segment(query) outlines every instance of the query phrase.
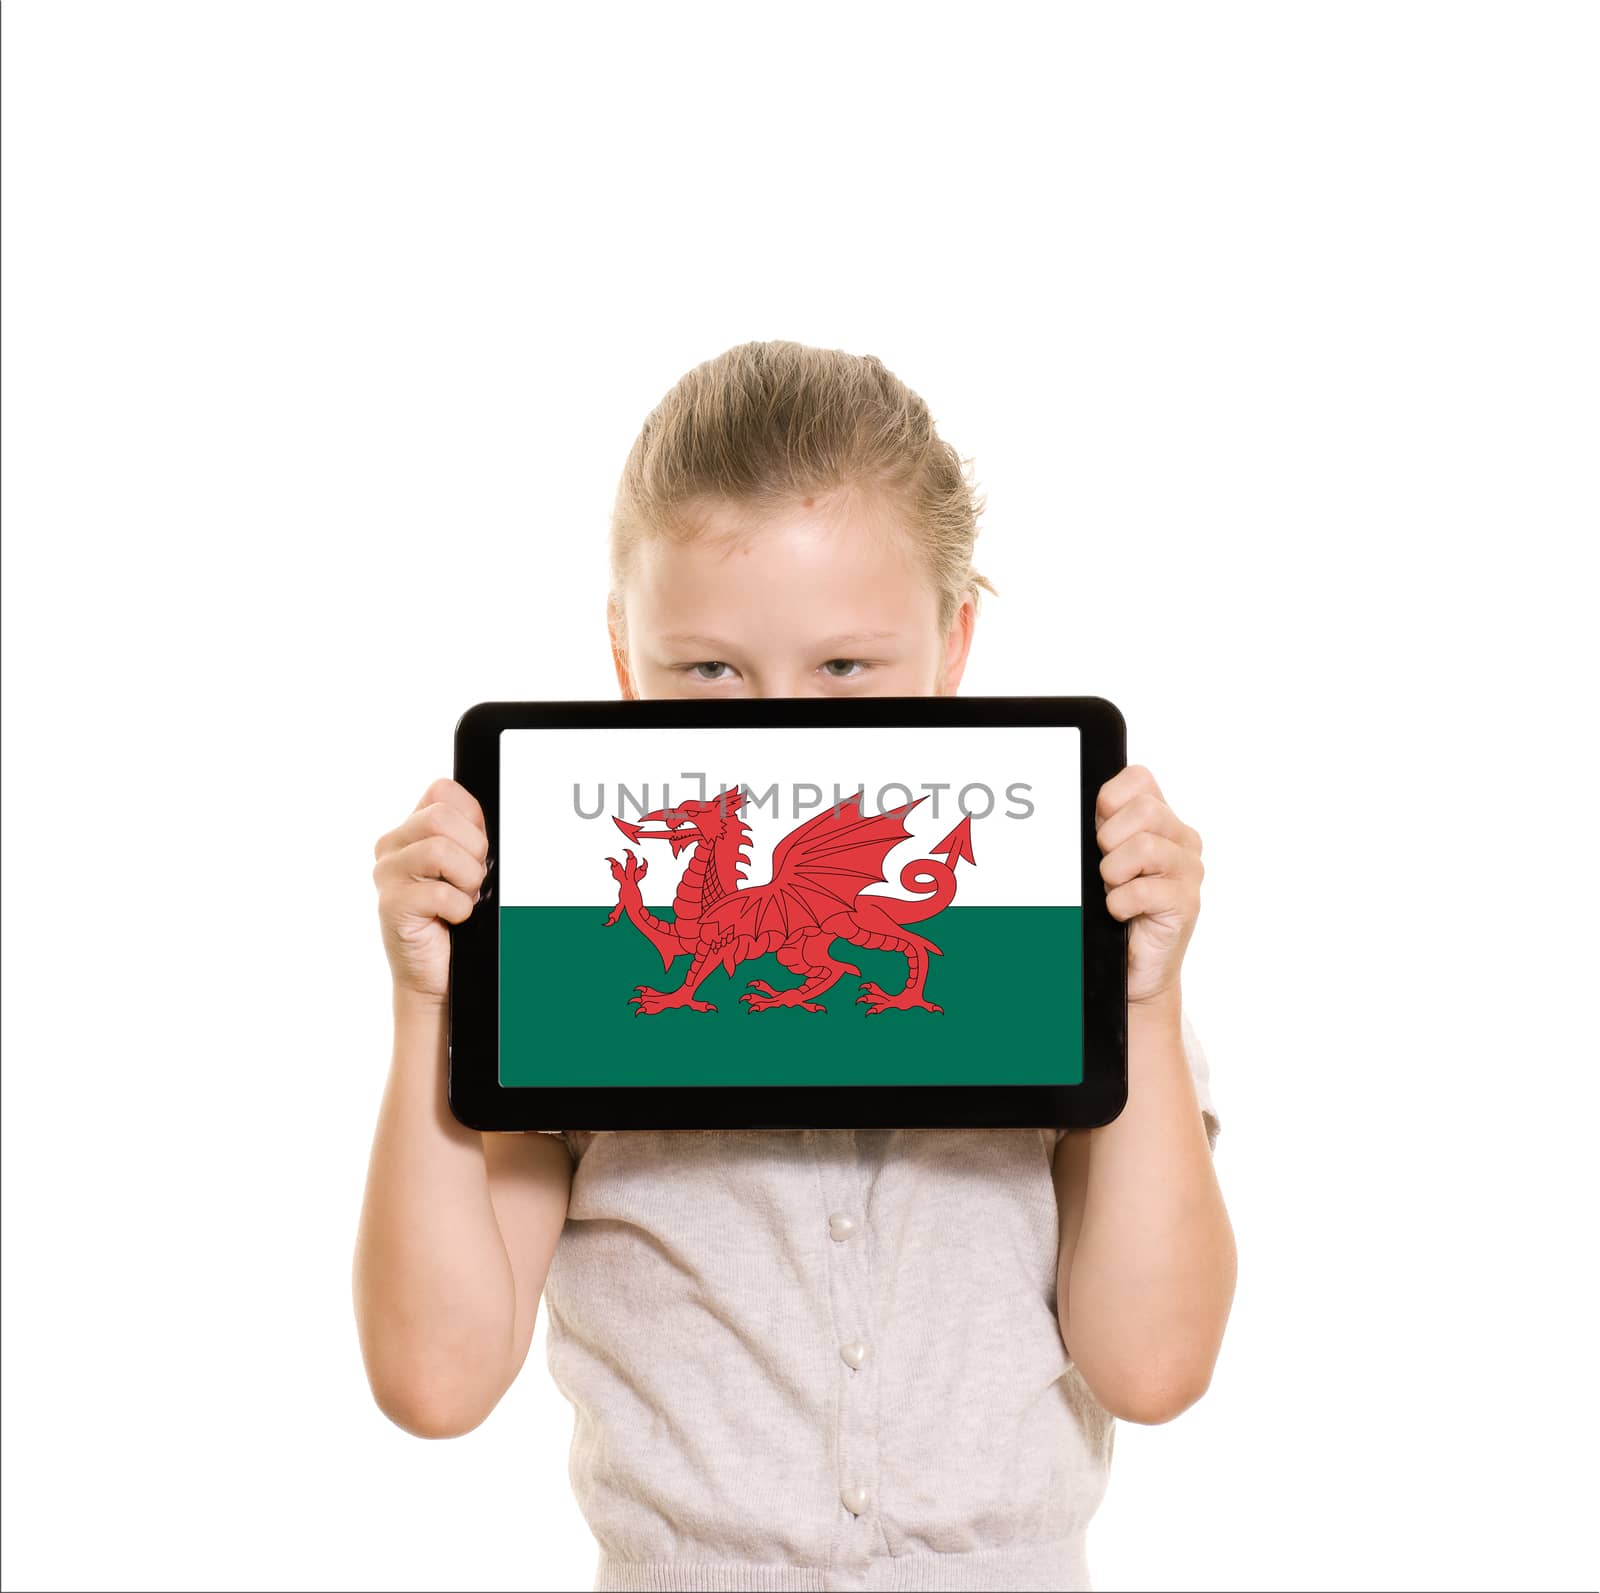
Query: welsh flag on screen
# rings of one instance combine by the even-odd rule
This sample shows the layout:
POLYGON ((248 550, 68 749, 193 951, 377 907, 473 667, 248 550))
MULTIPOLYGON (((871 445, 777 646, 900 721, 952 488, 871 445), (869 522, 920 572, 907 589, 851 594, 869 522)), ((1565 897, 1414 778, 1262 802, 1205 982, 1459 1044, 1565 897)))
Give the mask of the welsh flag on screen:
POLYGON ((570 730, 503 733, 501 845, 501 1075, 504 1085, 848 1085, 1078 1083, 1082 1075, 1082 951, 1077 734, 1073 730, 961 729, 677 730, 651 727, 628 733, 570 730), (713 778, 733 763, 749 772, 713 778))

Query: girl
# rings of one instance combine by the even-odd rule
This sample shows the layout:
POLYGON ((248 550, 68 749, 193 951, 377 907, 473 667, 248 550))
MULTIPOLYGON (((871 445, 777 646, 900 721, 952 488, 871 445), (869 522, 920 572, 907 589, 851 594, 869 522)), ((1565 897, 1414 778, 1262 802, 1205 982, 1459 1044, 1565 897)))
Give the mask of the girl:
MULTIPOLYGON (((1108 909, 1129 921, 1129 1103, 1116 1121, 1095 1130, 685 1131, 495 1135, 463 1129, 445 1104, 448 927, 472 912, 488 848, 479 805, 458 783, 441 779, 376 847, 380 921, 393 976, 394 1054, 376 1131, 355 1257, 355 1307, 367 1374, 378 1406, 408 1432, 437 1438, 469 1432, 492 1410, 525 1362, 541 1295, 548 1304, 548 1365, 576 1413, 570 1476, 601 1550, 596 1589, 1089 1588, 1083 1535, 1105 1487, 1115 1419, 1163 1423, 1206 1390, 1233 1297, 1235 1246, 1210 1156, 1217 1133, 1203 1056, 1181 1007, 1180 964, 1199 910, 1200 836, 1170 809, 1149 770, 1134 765, 1105 783, 1096 808, 1108 909)), ((687 373, 648 418, 623 469, 611 525, 610 647, 627 698, 956 693, 973 639, 981 578, 971 565, 980 501, 922 401, 874 358, 779 342, 743 344, 687 373)))

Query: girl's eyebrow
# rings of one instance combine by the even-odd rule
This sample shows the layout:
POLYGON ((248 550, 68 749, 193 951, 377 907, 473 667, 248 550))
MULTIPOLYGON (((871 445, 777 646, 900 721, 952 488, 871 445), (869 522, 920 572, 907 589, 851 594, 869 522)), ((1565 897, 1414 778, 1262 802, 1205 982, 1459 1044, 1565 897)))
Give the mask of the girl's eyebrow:
MULTIPOLYGON (((895 639, 898 634, 891 630, 876 630, 837 635, 821 639, 813 645, 823 649, 840 648, 895 639)), ((724 652, 734 650, 725 641, 702 635, 680 633, 665 634, 659 639, 666 644, 709 649, 713 652, 724 652)))
POLYGON ((843 634, 822 639, 817 645, 823 648, 848 647, 866 643, 896 639, 897 633, 891 630, 875 630, 843 634))
POLYGON ((714 650, 729 650, 727 644, 717 639, 698 635, 676 633, 665 634, 659 639, 665 644, 704 648, 714 650))

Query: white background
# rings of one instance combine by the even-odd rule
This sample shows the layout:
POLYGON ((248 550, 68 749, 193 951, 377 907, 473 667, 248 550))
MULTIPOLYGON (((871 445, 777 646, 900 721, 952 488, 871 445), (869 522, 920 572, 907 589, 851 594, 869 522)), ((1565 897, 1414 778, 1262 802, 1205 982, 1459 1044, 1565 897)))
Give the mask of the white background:
MULTIPOLYGON (((702 783, 682 773, 703 774, 705 800, 738 785, 750 794, 740 815, 749 826, 745 882, 752 887, 770 882, 772 850, 794 827, 853 793, 862 790, 862 812, 869 817, 911 799, 891 781, 924 799, 901 820, 910 835, 884 855, 883 881, 867 892, 905 898, 926 894, 900 886, 901 869, 931 856, 961 823, 963 798, 971 814, 971 863, 957 862, 955 906, 1082 905, 1078 732, 994 725, 939 732, 903 726, 830 728, 807 732, 773 728, 520 729, 502 732, 498 902, 502 905, 613 905, 618 895, 606 858, 624 859, 627 842, 611 815, 637 822, 642 803, 659 809, 665 787, 674 803, 702 797, 702 783), (603 791, 609 804, 597 819, 574 812, 574 785, 582 814, 592 814, 603 791), (619 782, 631 795, 624 805, 616 800, 619 782), (757 806, 775 784, 776 797, 757 806)), ((675 859, 665 841, 642 841, 632 849, 649 864, 642 889, 647 905, 668 904, 692 854, 686 850, 675 859)))
POLYGON ((350 1304, 350 1261, 369 1139, 388 1060, 388 978, 375 919, 371 848, 450 766, 454 720, 478 699, 614 694, 602 633, 603 529, 621 462, 644 414, 688 367, 743 339, 781 337, 876 354, 921 393, 990 496, 978 566, 994 580, 965 689, 1104 694, 1127 713, 1131 751, 1206 840, 1205 904, 1183 977, 1224 1125, 1216 1157, 1242 1252, 1235 1318, 1207 1398, 1168 1427, 1120 1426, 1110 1495, 1089 1540, 1101 1588, 1592 1588, 1596 875, 1593 659, 1597 309, 1595 10, 1561 5, 720 6, 52 5, 4 8, 4 1582, 11 1588, 585 1588, 595 1552, 566 1484, 571 1417, 535 1349, 525 1376, 478 1432, 430 1444, 388 1425, 365 1390, 350 1304))

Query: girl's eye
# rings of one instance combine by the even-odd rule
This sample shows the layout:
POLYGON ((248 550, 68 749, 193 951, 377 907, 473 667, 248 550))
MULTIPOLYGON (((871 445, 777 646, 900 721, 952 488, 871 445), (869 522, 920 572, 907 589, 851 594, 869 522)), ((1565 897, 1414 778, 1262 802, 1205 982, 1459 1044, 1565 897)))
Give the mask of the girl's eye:
POLYGON ((834 678, 850 678, 859 673, 864 672, 865 666, 860 660, 848 659, 833 659, 824 664, 824 671, 834 678))
POLYGON ((728 670, 730 666, 721 661, 704 661, 689 666, 690 672, 695 673, 698 678, 710 681, 719 680, 726 677, 720 672, 728 670))

